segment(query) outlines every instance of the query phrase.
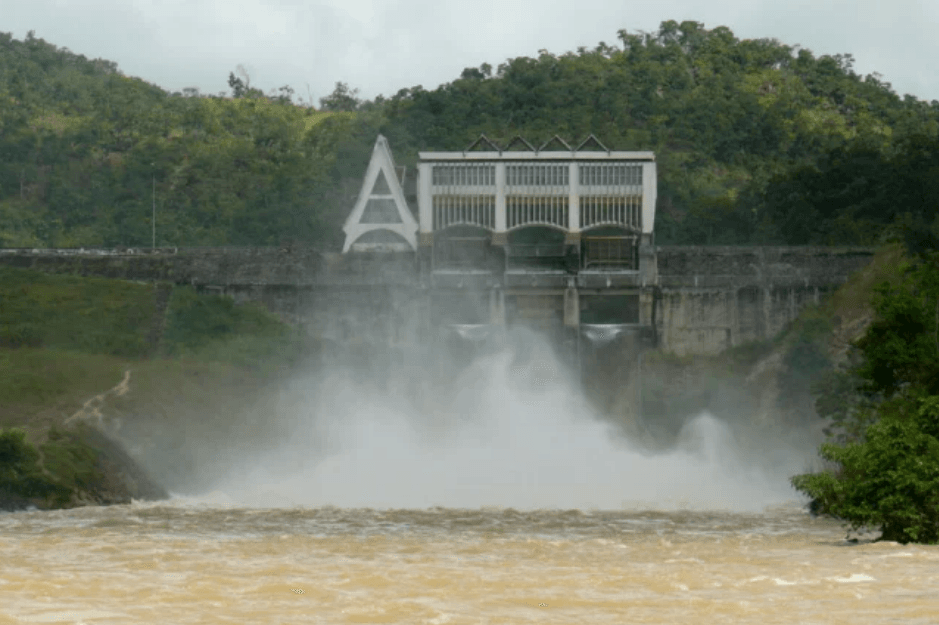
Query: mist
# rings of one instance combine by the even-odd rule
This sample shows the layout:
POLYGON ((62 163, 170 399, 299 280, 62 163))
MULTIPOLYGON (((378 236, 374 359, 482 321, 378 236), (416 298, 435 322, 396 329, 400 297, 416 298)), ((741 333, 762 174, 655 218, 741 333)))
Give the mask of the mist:
POLYGON ((788 483, 789 476, 803 471, 814 454, 816 441, 782 440, 777 435, 736 426, 705 412, 685 422, 667 450, 645 448, 636 434, 637 424, 627 429, 595 412, 579 386, 545 342, 527 334, 510 345, 477 357, 461 367, 447 368, 446 359, 432 350, 395 363, 381 377, 338 365, 295 377, 281 392, 273 414, 264 415, 283 435, 265 450, 246 455, 201 495, 204 499, 248 506, 332 506, 369 508, 506 507, 517 509, 707 509, 758 512, 772 505, 801 499, 788 483))

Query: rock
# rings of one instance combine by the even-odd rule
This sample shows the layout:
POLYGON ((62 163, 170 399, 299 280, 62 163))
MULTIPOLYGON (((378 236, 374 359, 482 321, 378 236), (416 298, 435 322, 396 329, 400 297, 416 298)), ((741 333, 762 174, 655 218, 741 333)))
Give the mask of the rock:
POLYGON ((0 488, 0 512, 10 512, 24 510, 34 506, 34 503, 27 499, 4 489, 0 488))
POLYGON ((155 500, 166 499, 170 496, 167 491, 150 477, 142 466, 127 453, 121 445, 96 428, 83 427, 79 439, 97 453, 96 469, 101 473, 101 478, 89 488, 87 494, 94 504, 113 504, 130 503, 131 499, 142 500, 155 500))

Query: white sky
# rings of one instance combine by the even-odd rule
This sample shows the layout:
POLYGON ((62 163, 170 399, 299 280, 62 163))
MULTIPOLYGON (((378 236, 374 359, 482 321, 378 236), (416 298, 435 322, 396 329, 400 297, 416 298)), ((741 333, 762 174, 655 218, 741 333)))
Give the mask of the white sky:
POLYGON ((241 63, 248 71, 252 85, 266 92, 288 83, 304 101, 329 95, 337 81, 344 81, 369 98, 419 84, 428 90, 457 78, 463 69, 487 62, 494 66, 517 56, 536 56, 539 48, 558 54, 603 42, 616 45, 618 29, 655 31, 665 19, 701 21, 709 29, 724 24, 739 38, 773 38, 823 54, 852 53, 856 71, 862 75, 877 72, 901 95, 908 93, 925 100, 939 100, 939 74, 934 67, 939 55, 939 0, 573 0, 305 0, 0 0, 0 30, 22 40, 30 29, 49 42, 89 57, 113 60, 126 75, 138 77, 172 91, 194 86, 204 93, 228 92, 227 75, 241 63))

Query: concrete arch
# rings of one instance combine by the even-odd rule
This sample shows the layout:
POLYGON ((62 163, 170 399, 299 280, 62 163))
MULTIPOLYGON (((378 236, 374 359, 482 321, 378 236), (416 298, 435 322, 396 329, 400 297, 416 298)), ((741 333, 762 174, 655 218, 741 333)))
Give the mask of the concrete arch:
POLYGON ((444 268, 448 267, 481 266, 486 264, 491 246, 492 230, 477 224, 450 224, 445 228, 434 232, 433 258, 435 267, 444 268))
POLYGON ((546 269, 558 269, 566 266, 568 250, 566 242, 567 238, 567 233, 566 229, 540 224, 530 224, 522 227, 515 228, 507 233, 506 257, 509 265, 517 268, 528 267, 538 267, 546 269))
POLYGON ((351 251, 362 252, 405 252, 413 250, 411 244, 401 233, 389 228, 381 227, 378 227, 365 231, 349 242, 348 247, 351 251))
POLYGON ((435 237, 439 234, 448 232, 454 229, 463 228, 477 229, 486 232, 490 234, 495 232, 495 228, 468 221, 454 221, 441 228, 435 228, 433 232, 435 237))
POLYGON ((495 230, 492 228, 472 223, 453 223, 444 228, 440 229, 434 231, 434 236, 474 236, 472 235, 489 236, 495 230))
POLYGON ((548 229, 563 233, 567 233, 570 232, 569 228, 564 227, 553 224, 536 222, 526 223, 510 227, 506 229, 507 234, 528 229, 548 229))
POLYGON ((618 224, 601 223, 581 229, 582 235, 591 236, 615 236, 618 234, 624 234, 632 236, 640 236, 642 233, 641 229, 631 227, 618 224))

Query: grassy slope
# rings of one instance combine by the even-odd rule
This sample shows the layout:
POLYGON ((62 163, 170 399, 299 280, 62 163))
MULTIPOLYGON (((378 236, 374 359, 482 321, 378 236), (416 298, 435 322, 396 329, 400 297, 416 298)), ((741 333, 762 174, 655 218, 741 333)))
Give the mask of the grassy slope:
POLYGON ((103 279, 80 279, 73 276, 48 274, 4 267, 0 269, 0 345, 8 347, 31 347, 44 346, 73 351, 134 357, 145 355, 149 350, 147 335, 154 313, 154 288, 150 285, 103 279))
POLYGON ((101 482, 95 480, 78 418, 65 426, 70 417, 79 413, 97 422, 96 408, 111 420, 103 425, 113 428, 121 423, 114 416, 149 434, 171 432, 178 443, 193 435, 223 446, 227 431, 252 423, 249 411, 266 386, 294 362, 298 354, 297 343, 289 329, 256 305, 236 306, 227 298, 197 295, 189 288, 175 288, 166 313, 164 339, 158 346, 147 343, 156 306, 153 285, 111 280, 45 274, 25 270, 1 269, 0 274, 0 408, 0 430, 24 428, 27 442, 40 451, 40 471, 62 486, 45 500, 59 504, 82 499, 77 490, 101 482), (130 378, 126 394, 114 392, 129 370, 130 378))

